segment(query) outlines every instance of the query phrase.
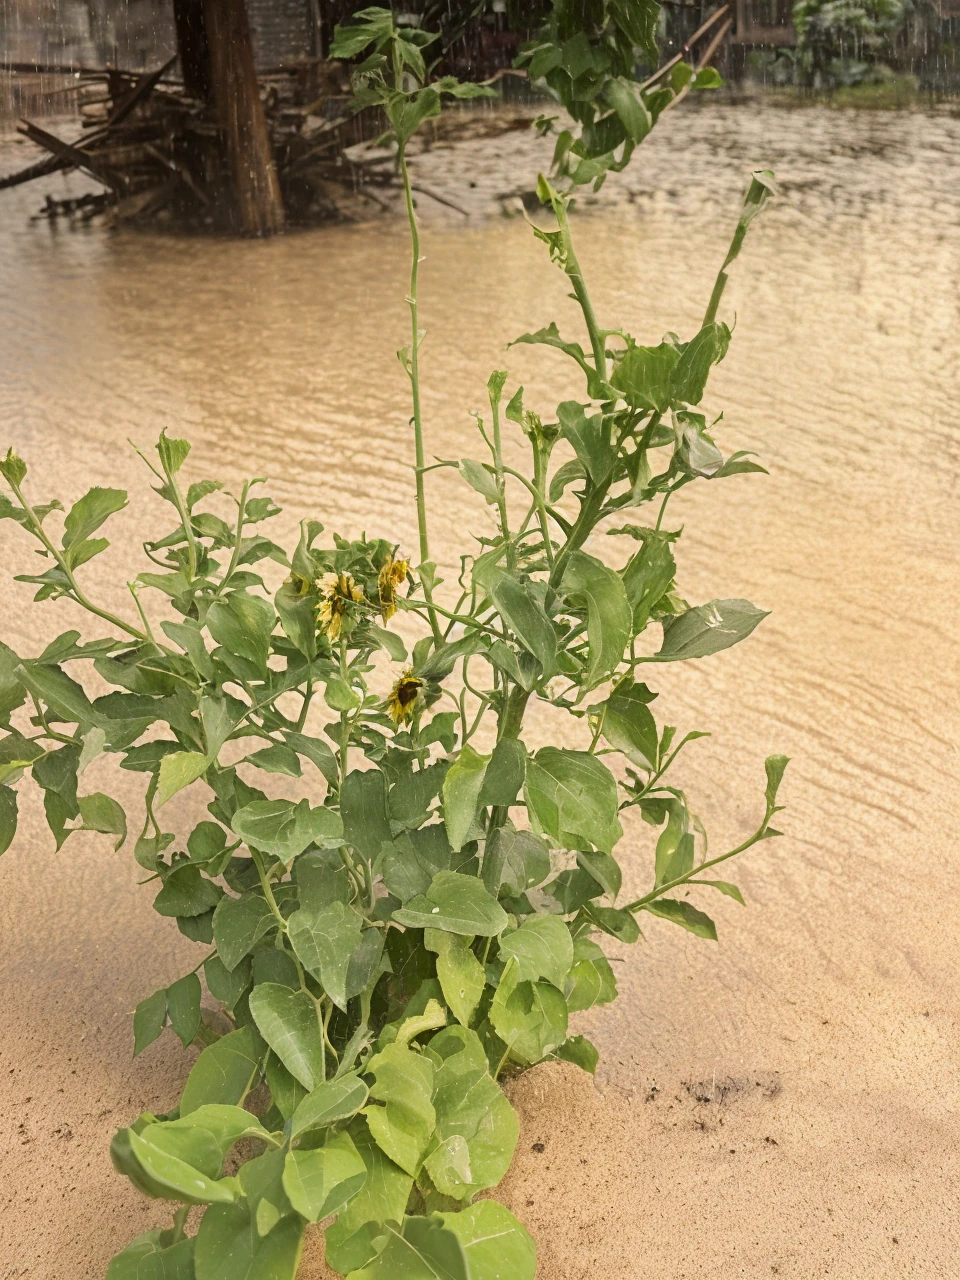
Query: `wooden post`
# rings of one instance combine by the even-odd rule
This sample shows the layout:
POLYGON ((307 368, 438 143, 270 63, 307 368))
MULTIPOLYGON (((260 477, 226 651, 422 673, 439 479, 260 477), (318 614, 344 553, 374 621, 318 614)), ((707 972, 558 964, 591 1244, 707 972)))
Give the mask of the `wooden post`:
POLYGON ((225 140, 231 169, 238 227, 244 234, 262 236, 282 231, 284 226, 284 208, 266 119, 258 88, 245 0, 204 0, 203 8, 212 94, 225 140))
POLYGON ((203 0, 173 0, 178 55, 187 94, 204 102, 208 101, 211 95, 209 56, 204 15, 203 0))

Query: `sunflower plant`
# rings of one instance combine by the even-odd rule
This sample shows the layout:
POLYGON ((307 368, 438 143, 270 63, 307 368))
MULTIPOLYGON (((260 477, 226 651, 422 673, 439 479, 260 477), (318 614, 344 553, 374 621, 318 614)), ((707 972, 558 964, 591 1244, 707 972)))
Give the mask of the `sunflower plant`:
POLYGON ((429 76, 430 37, 371 9, 337 35, 340 56, 357 58, 357 103, 383 109, 396 145, 413 240, 410 345, 399 354, 411 386, 419 555, 383 539, 331 536, 309 518, 289 551, 263 531, 280 511, 255 479, 231 494, 218 481, 189 477, 189 444, 164 433, 146 462, 171 525, 143 546, 149 565, 129 582, 131 606, 123 616, 101 606, 85 588, 83 567, 108 546, 102 526, 128 503, 126 492, 97 486, 69 507, 36 496, 26 465, 12 449, 0 463, 9 490, 0 507, 40 554, 36 599, 66 601, 96 620, 98 635, 68 629, 32 658, 0 646, 0 850, 16 833, 18 785, 27 775, 38 785, 58 849, 76 829, 131 843, 159 912, 203 951, 184 977, 145 996, 133 1016, 136 1054, 167 1029, 199 1051, 172 1113, 144 1112, 112 1140, 113 1163, 144 1195, 178 1203, 171 1227, 144 1233, 113 1258, 108 1280, 293 1280, 308 1224, 324 1224, 327 1263, 353 1280, 532 1280, 537 1252, 528 1231, 489 1192, 508 1172, 520 1128, 502 1082, 542 1061, 561 1061, 594 1072, 598 1052, 569 1019, 617 996, 604 941, 637 942, 644 913, 712 940, 716 928, 701 904, 712 892, 743 899, 713 868, 771 836, 785 757, 769 757, 756 831, 736 847, 708 855, 705 831, 675 777, 677 758, 696 736, 657 721, 653 680, 658 664, 704 659, 747 638, 765 615, 745 599, 689 604, 677 583, 678 530, 666 521, 671 497, 685 486, 763 470, 744 453, 723 454, 702 404, 709 375, 732 337, 719 315, 728 269, 773 188, 770 174, 755 173, 699 331, 650 345, 598 320, 576 255, 569 217, 572 190, 599 179, 635 145, 626 122, 651 116, 650 98, 625 75, 623 53, 641 7, 608 0, 587 44, 553 24, 534 51, 559 97, 576 92, 582 143, 565 130, 553 176, 538 183, 546 218, 533 227, 579 302, 587 343, 562 337, 555 323, 516 340, 555 348, 583 374, 583 395, 545 411, 498 370, 488 380, 489 412, 477 420, 476 455, 427 465, 420 402, 419 237, 405 151, 414 130, 450 96, 478 90, 429 76), (466 550, 452 582, 430 557, 427 490, 433 467, 453 467, 489 510, 488 531, 466 550), (623 901, 618 850, 626 810, 637 809, 650 830, 652 883, 641 897, 623 901), (121 803, 87 785, 86 767, 104 754, 144 780, 143 821, 131 832, 121 803), (529 746, 525 716, 539 702, 570 716, 572 746, 529 746), (208 817, 180 834, 178 796, 203 795, 208 817), (509 431, 526 449, 527 467, 513 466, 503 445, 509 431), (621 554, 597 555, 596 534, 613 534, 621 554))

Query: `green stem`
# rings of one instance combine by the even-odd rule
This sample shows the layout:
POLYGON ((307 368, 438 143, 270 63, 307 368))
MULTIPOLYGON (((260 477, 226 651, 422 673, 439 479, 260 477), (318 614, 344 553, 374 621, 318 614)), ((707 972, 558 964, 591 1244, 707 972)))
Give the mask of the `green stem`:
POLYGON ((262 863, 260 855, 251 848, 251 855, 255 864, 267 904, 278 922, 281 932, 285 934, 287 930, 287 924, 280 911, 262 863))
POLYGON ((562 236, 566 263, 565 270, 571 281, 574 293, 583 313, 590 339, 596 371, 601 380, 606 380, 606 354, 605 341, 597 320, 577 256, 574 250, 565 201, 561 198, 553 203, 562 236))
POLYGON ((664 894, 688 882, 696 883, 694 876, 747 850, 765 837, 769 819, 768 815, 759 830, 739 846, 704 862, 683 875, 656 888, 646 895, 622 908, 627 911, 635 912, 664 894))
POLYGON ((238 505, 238 515, 235 536, 235 541, 229 565, 216 591, 216 596, 220 595, 235 571, 241 553, 242 535, 246 503, 251 481, 246 480, 243 484, 238 505))

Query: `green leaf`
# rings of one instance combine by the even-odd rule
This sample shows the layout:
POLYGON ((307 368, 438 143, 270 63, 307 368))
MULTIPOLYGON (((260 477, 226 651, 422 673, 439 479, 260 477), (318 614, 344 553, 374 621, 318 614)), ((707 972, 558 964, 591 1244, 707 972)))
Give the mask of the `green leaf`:
POLYGON ((457 1236, 445 1227, 439 1215, 404 1217, 399 1229, 392 1223, 385 1224, 386 1244, 382 1251, 364 1268, 350 1273, 346 1280, 472 1280, 472 1274, 468 1269, 465 1252, 457 1236))
POLYGON ((214 941, 220 958, 227 971, 233 971, 244 956, 248 955, 255 945, 277 922, 266 900, 257 893, 248 893, 238 898, 224 896, 217 905, 213 918, 214 941))
POLYGON ((644 545, 631 559, 622 572, 624 584, 633 614, 633 632, 639 635, 646 626, 653 610, 668 590, 675 577, 676 566, 668 536, 635 526, 627 526, 623 529, 610 532, 640 535, 644 545))
POLYGON ((167 1010, 167 999, 166 990, 162 988, 138 1004, 135 1011, 133 1024, 134 1032, 134 1058, 160 1036, 166 1024, 167 1010))
POLYGON ((293 1115, 291 1122, 291 1139, 295 1139, 303 1132, 313 1129, 323 1129, 356 1114, 366 1103, 369 1089, 356 1073, 351 1073, 321 1083, 300 1102, 293 1115))
POLYGON ((520 965, 512 957, 507 963, 491 1004, 489 1016, 492 1025, 513 1058, 529 1066, 552 1054, 567 1037, 568 1010, 563 995, 549 982, 520 981, 520 965))
POLYGON ((328 679, 325 686, 324 699, 329 707, 338 712, 348 712, 359 706, 361 699, 361 694, 346 681, 339 677, 328 679))
POLYGON ((160 763, 156 803, 159 808, 180 791, 202 777, 211 764, 211 760, 204 754, 197 752, 178 752, 164 756, 160 763))
POLYGON ((388 1046, 367 1063, 367 1071, 374 1076, 375 1083, 370 1090, 370 1097, 383 1106, 368 1105, 364 1110, 370 1132, 385 1154, 412 1177, 418 1174, 435 1129, 436 1115, 432 1102, 434 1066, 430 1060, 403 1044, 397 1042, 388 1046))
POLYGON ((259 672, 265 672, 271 637, 276 621, 275 611, 269 602, 244 591, 234 591, 223 600, 215 600, 207 612, 206 625, 214 639, 229 653, 237 655, 253 663, 259 672))
POLYGON ((18 806, 17 793, 7 786, 0 786, 0 855, 6 852, 10 846, 16 833, 18 820, 18 806))
POLYGON ((717 600, 691 609, 680 615, 663 620, 663 643, 655 656, 658 661, 674 661, 705 657, 729 648, 746 638, 768 614, 745 600, 717 600))
POLYGON ((444 1225, 458 1237, 467 1259, 470 1280, 535 1280, 537 1257, 535 1244, 529 1233, 505 1207, 490 1199, 485 1199, 461 1211, 441 1214, 444 1225))
POLYGON ((241 762, 252 765, 266 772, 281 774, 292 777, 301 777, 302 769, 297 753, 290 747, 278 744, 274 744, 251 754, 241 762))
POLYGON ((789 762, 789 757, 782 755, 776 755, 766 758, 765 765, 767 783, 765 791, 765 796, 768 809, 771 813, 775 809, 779 788, 782 782, 785 770, 789 762))
POLYGON ((500 495, 495 478, 490 467, 472 459, 466 458, 459 461, 458 470, 468 484, 484 497, 485 501, 492 505, 497 505, 500 495))
POLYGON ((118 836, 114 846, 115 850, 119 850, 126 838, 127 830, 126 817, 123 809, 119 803, 103 793, 94 793, 88 796, 78 798, 79 807, 84 829, 118 836))
MULTIPOLYGON (((127 506, 128 496, 125 491, 95 487, 76 503, 65 517, 62 545, 67 554, 65 559, 74 568, 89 556, 78 557, 77 553, 85 542, 113 514, 127 506)), ((100 540, 106 546, 106 540, 100 540)))
POLYGON ((455 853, 461 849, 467 838, 475 818, 486 769, 491 757, 479 754, 469 744, 465 744, 459 755, 445 775, 442 792, 445 827, 450 844, 455 853))
POLYGON ((735 885, 731 883, 722 881, 706 880, 696 879, 689 882, 690 884, 705 885, 714 888, 722 894, 733 899, 742 905, 746 905, 741 890, 735 885))
POLYGON ((213 955, 204 962, 204 973, 206 984, 211 995, 232 1010, 250 985, 251 977, 251 962, 240 962, 232 969, 228 969, 219 955, 213 955))
POLYGON ((400 636, 389 630, 368 622, 368 631, 377 644, 386 651, 391 659, 396 662, 406 662, 408 658, 406 646, 400 636))
POLYGON ((601 717, 603 738, 615 749, 623 753, 631 763, 644 770, 655 771, 659 757, 659 740, 657 726, 649 707, 651 695, 646 685, 627 680, 619 683, 613 690, 606 702, 591 710, 601 717))
POLYGON ((345 1273, 368 1263, 378 1252, 377 1238, 382 1234, 384 1221, 399 1222, 403 1219, 413 1179, 384 1154, 373 1139, 364 1121, 353 1121, 348 1130, 367 1169, 367 1180, 361 1189, 340 1213, 336 1221, 325 1233, 327 1265, 339 1272, 345 1273))
POLYGON ((305 991, 294 991, 284 986, 270 982, 257 984, 249 996, 249 1007, 258 1029, 266 1042, 293 1076, 310 1091, 323 1079, 324 1050, 317 1004, 305 991))
POLYGON ((342 821, 334 810, 321 807, 311 808, 307 800, 302 800, 297 804, 289 800, 257 800, 239 809, 230 820, 234 832, 254 848, 273 854, 289 864, 311 844, 338 839, 342 834, 342 821))
POLYGON ((525 791, 529 808, 544 834, 556 841, 561 848, 580 848, 587 841, 609 854, 623 833, 618 817, 618 799, 615 779, 609 770, 592 754, 545 746, 528 760, 525 791))
POLYGON ((482 996, 485 984, 484 970, 471 948, 469 939, 457 934, 434 928, 425 930, 424 943, 427 950, 437 953, 437 975, 446 1002, 452 1013, 463 1026, 468 1026, 482 996))
POLYGON ((303 1223, 299 1217, 291 1215, 280 1220, 275 1227, 264 1236, 260 1236, 255 1219, 245 1203, 231 1205, 212 1205, 206 1210, 195 1239, 196 1280, 294 1280, 301 1260, 303 1223))
POLYGON ((111 1260, 106 1273, 106 1280, 195 1280, 193 1239, 184 1239, 170 1246, 161 1243, 167 1234, 160 1231, 152 1231, 139 1236, 111 1260))
POLYGON ((506 961, 513 957, 517 964, 517 973, 519 981, 536 981, 542 977, 561 990, 574 961, 574 946, 569 930, 562 920, 554 916, 534 915, 523 921, 519 928, 503 935, 500 941, 500 957, 506 961))
POLYGON ((12 485, 21 485, 27 474, 27 467, 25 463, 10 446, 6 455, 0 461, 0 474, 12 485))
POLYGON ((391 839, 391 831, 387 808, 387 789, 385 776, 377 769, 363 771, 353 770, 344 780, 340 796, 340 808, 345 838, 365 859, 372 860, 379 855, 383 842, 391 839))
POLYGON ((288 937, 300 961, 312 976, 321 982, 326 992, 338 1007, 345 1010, 349 999, 348 984, 350 960, 361 944, 362 918, 353 908, 338 900, 319 907, 302 907, 289 918, 288 925, 288 937))
POLYGON ((631 346, 624 352, 610 380, 612 386, 623 393, 624 397, 632 407, 663 414, 669 407, 672 389, 671 384, 672 373, 679 360, 679 353, 676 347, 666 342, 656 347, 631 346))
POLYGON ((436 1065, 434 1101, 437 1118, 435 1145, 424 1165, 440 1193, 459 1199, 471 1198, 480 1191, 498 1184, 508 1171, 519 1136, 519 1122, 503 1092, 490 1075, 485 1050, 477 1034, 462 1026, 453 1026, 439 1032, 430 1042, 427 1052, 436 1065))
POLYGON ((569 1062, 587 1072, 591 1074, 595 1074, 599 1059, 598 1051, 592 1043, 583 1035, 578 1035, 567 1039, 557 1050, 556 1056, 559 1060, 569 1062))
POLYGON ((246 1026, 223 1037, 203 1050, 190 1072, 181 1097, 180 1106, 181 1117, 186 1116, 207 1104, 221 1104, 236 1105, 241 1102, 259 1077, 261 1064, 262 1044, 253 1026, 246 1026))
POLYGON ((580 851, 577 855, 579 865, 586 870, 610 897, 615 899, 620 890, 622 882, 622 873, 619 865, 612 855, 603 852, 593 851, 580 851))
POLYGON ((311 760, 329 784, 336 785, 339 781, 339 772, 335 756, 330 748, 323 740, 298 733, 284 731, 284 736, 288 744, 301 755, 311 760))
POLYGON ((162 887, 154 901, 154 910, 165 916, 189 917, 202 915, 217 906, 224 893, 220 887, 203 876, 198 867, 188 864, 182 864, 166 875, 162 887))
POLYGON ((654 915, 674 922, 697 936, 711 940, 717 941, 716 927, 712 919, 688 902, 666 898, 662 898, 643 905, 643 909, 654 915))
POLYGON ((190 973, 166 989, 166 1005, 171 1026, 185 1048, 194 1041, 199 1031, 201 1022, 201 987, 199 979, 195 973, 190 973))
POLYGON ((639 939, 640 933, 639 928, 633 915, 626 910, 614 908, 601 907, 592 903, 587 910, 587 916, 605 932, 623 942, 629 944, 633 944, 639 939))
POLYGON ((492 574, 485 582, 492 602, 503 620, 520 642, 539 661, 545 680, 554 673, 556 662, 556 635, 553 626, 542 605, 531 588, 500 569, 492 574))
POLYGON ((570 1012, 585 1011, 595 1006, 610 1003, 617 997, 617 986, 612 967, 600 947, 589 938, 579 937, 574 944, 574 963, 564 988, 564 992, 570 1012))
POLYGON ((31 693, 50 708, 56 718, 71 723, 77 723, 83 727, 103 724, 103 718, 96 710, 79 684, 73 680, 57 667, 34 663, 22 663, 15 668, 14 673, 19 682, 31 693))
POLYGON ((530 831, 517 831, 508 825, 495 833, 496 843, 492 837, 488 838, 484 855, 484 883, 496 893, 502 887, 513 897, 519 897, 530 889, 543 883, 550 874, 551 866, 549 850, 543 840, 530 831), (499 861, 499 867, 490 867, 491 875, 500 882, 494 886, 487 878, 488 862, 499 861))
POLYGON ((560 434, 572 445, 583 468, 596 485, 602 484, 608 477, 616 461, 617 453, 610 437, 609 420, 600 414, 587 416, 583 405, 575 401, 566 401, 559 405, 557 410, 562 429, 560 434))
MULTIPOLYGON (((140 1136, 133 1129, 129 1133, 129 1141, 134 1154, 144 1170, 153 1180, 174 1193, 174 1198, 194 1204, 209 1203, 231 1203, 237 1199, 240 1187, 234 1178, 219 1179, 206 1176, 189 1161, 157 1144, 155 1131, 161 1126, 148 1125, 140 1136)), ((179 1144, 182 1155, 189 1155, 191 1150, 203 1147, 202 1130, 195 1135, 182 1134, 189 1141, 179 1144)))
POLYGON ((480 807, 491 806, 510 807, 516 803, 525 778, 527 752, 522 742, 512 738, 503 738, 495 747, 485 773, 479 800, 480 807))
POLYGON ((592 688, 605 679, 619 663, 630 637, 632 613, 623 583, 619 576, 594 557, 578 550, 571 556, 563 580, 563 587, 567 595, 586 600, 589 661, 584 678, 584 688, 592 688))
POLYGON ((635 143, 641 142, 653 127, 653 119, 642 98, 637 92, 633 83, 622 78, 609 79, 604 87, 604 98, 614 110, 629 138, 635 143))
POLYGON ((730 340, 730 330, 725 324, 710 322, 704 326, 692 340, 687 343, 671 375, 671 400, 696 406, 702 400, 711 367, 725 356, 730 340))
POLYGON ((191 447, 188 441, 168 438, 164 429, 161 434, 156 447, 164 471, 173 474, 179 471, 189 454, 191 447))
POLYGON ((310 1222, 317 1222, 342 1208, 363 1186, 367 1179, 367 1168, 348 1133, 327 1134, 324 1147, 307 1150, 297 1149, 287 1152, 283 1175, 283 1186, 291 1203, 298 1212, 310 1222))
POLYGON ((394 913, 394 921, 410 928, 432 928, 469 936, 491 937, 502 933, 509 923, 506 914, 480 881, 470 876, 451 871, 440 871, 434 877, 426 894, 414 897, 400 910, 394 913))

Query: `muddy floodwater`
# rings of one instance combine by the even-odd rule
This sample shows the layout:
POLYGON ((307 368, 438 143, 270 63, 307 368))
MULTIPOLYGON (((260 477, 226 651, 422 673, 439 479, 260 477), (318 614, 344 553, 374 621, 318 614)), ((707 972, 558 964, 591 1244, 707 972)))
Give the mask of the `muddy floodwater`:
MULTIPOLYGON (((772 613, 746 645, 662 673, 659 719, 713 735, 693 745, 677 773, 719 851, 751 832, 760 813, 764 755, 789 754, 782 839, 761 845, 731 869, 749 905, 715 898, 720 943, 703 942, 652 916, 637 947, 615 949, 622 999, 579 1020, 603 1054, 596 1082, 568 1067, 540 1067, 511 1088, 523 1124, 518 1159, 500 1194, 538 1237, 543 1280, 888 1279, 958 1275, 960 828, 960 420, 956 391, 960 354, 960 121, 944 115, 718 108, 677 112, 577 223, 580 252, 602 323, 650 340, 695 331, 752 167, 776 168, 784 197, 754 228, 724 303, 736 337, 709 390, 723 450, 756 449, 771 472, 695 486, 673 502, 683 594, 693 602, 743 595, 772 613)), ((73 501, 95 482, 131 488, 135 500, 113 523, 116 544, 87 571, 92 591, 123 611, 140 541, 167 526, 127 437, 146 448, 165 425, 193 440, 192 477, 268 475, 286 537, 306 515, 353 536, 363 530, 415 547, 406 385, 394 352, 406 339, 404 236, 389 219, 255 243, 180 240, 27 221, 44 194, 35 184, 0 196, 0 434, 28 459, 35 495, 73 501)), ((138 1001, 196 964, 201 951, 156 915, 131 854, 94 835, 76 835, 56 854, 35 792, 22 783, 22 830, 0 865, 0 1201, 1 1280, 99 1280, 112 1253, 137 1232, 166 1221, 167 1206, 143 1199, 109 1167, 108 1138, 142 1108, 170 1108, 192 1060, 170 1033, 133 1062, 130 1014, 138 1001)), ((577 331, 563 281, 521 219, 500 212, 550 158, 543 144, 517 133, 435 150, 417 162, 422 183, 463 205, 470 218, 425 197, 424 366, 428 452, 449 459, 477 453, 469 410, 480 407, 489 370, 507 366, 544 411, 580 389, 559 353, 504 344, 553 319, 577 331)), ((2 638, 26 656, 81 619, 67 603, 30 606, 31 590, 5 574, 31 571, 24 538, 3 524, 2 638)), ((447 564, 484 529, 484 506, 448 472, 433 477, 435 544, 447 564)), ((653 833, 632 826, 620 849, 630 890, 649 884, 653 833)), ((136 796, 137 774, 117 779, 96 761, 89 776, 116 796, 136 796)), ((310 1280, 326 1276, 316 1242, 302 1272, 310 1280)), ((184 797, 182 823, 201 817, 202 796, 184 797)), ((532 724, 530 746, 558 732, 545 718, 532 724)), ((26 148, 6 143, 3 168, 27 161, 26 148)), ((85 190, 53 179, 48 191, 85 190)))

